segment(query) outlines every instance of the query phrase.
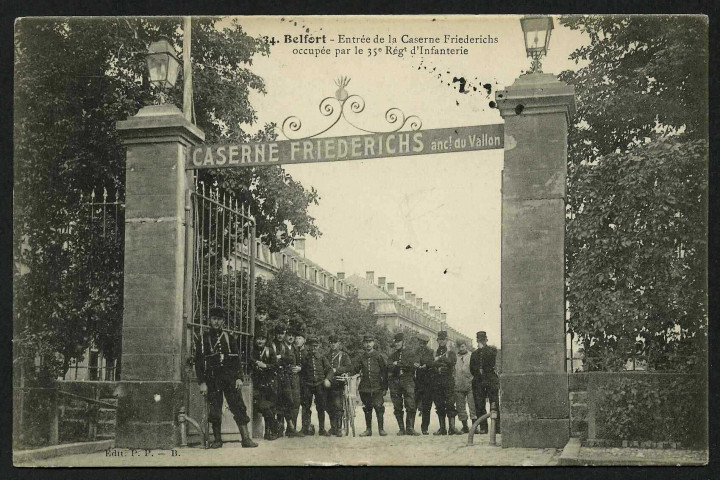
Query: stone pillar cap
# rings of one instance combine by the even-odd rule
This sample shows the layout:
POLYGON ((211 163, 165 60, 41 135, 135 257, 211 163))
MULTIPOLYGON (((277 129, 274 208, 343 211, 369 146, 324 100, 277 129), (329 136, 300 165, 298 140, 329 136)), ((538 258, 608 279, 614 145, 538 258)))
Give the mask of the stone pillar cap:
POLYGON ((176 137, 192 144, 202 143, 205 138, 204 132, 192 123, 187 121, 180 110, 174 105, 152 105, 143 107, 136 115, 125 120, 116 122, 116 128, 124 143, 144 143, 148 138, 152 138, 156 141, 162 137, 176 137))
POLYGON ((504 90, 497 91, 495 96, 497 105, 503 118, 522 114, 531 115, 535 114, 565 112, 568 122, 576 111, 575 88, 562 82, 553 74, 537 73, 524 74, 517 78, 513 84, 504 90))

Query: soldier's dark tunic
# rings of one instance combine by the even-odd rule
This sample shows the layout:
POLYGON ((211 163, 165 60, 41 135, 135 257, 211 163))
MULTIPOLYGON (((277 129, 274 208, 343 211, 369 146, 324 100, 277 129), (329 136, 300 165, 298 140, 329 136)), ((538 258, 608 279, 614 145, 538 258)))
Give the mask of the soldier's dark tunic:
POLYGON ((429 425, 432 402, 433 369, 434 361, 433 350, 425 345, 421 345, 415 350, 416 362, 422 367, 415 370, 415 393, 416 407, 422 414, 422 420, 421 427, 422 431, 427 431, 429 425))
POLYGON ((302 413, 302 420, 303 428, 307 428, 310 424, 311 418, 311 406, 314 397, 316 410, 317 411, 321 430, 324 430, 324 419, 327 408, 327 389, 324 385, 324 380, 330 381, 333 377, 332 369, 327 358, 316 351, 312 354, 306 350, 303 360, 301 373, 302 393, 301 403, 303 408, 302 413))
POLYGON ((209 404, 208 420, 213 427, 213 432, 220 432, 222 415, 223 395, 227 402, 229 409, 233 415, 238 427, 250 422, 245 405, 240 392, 236 388, 236 382, 241 376, 239 361, 239 346, 236 338, 219 329, 207 329, 196 341, 195 369, 198 383, 205 383, 207 387, 207 396, 209 404))
MULTIPOLYGON (((305 387, 302 378, 302 370, 298 375, 300 380, 299 381, 299 388, 298 393, 300 401, 300 406, 297 411, 300 415, 300 407, 302 407, 302 417, 303 421, 305 420, 306 414, 304 406, 303 399, 306 394, 304 391, 305 387)), ((308 350, 306 344, 301 347, 297 347, 293 344, 296 354, 296 360, 298 365, 302 366, 305 358, 308 354, 308 350)), ((297 426, 297 416, 293 418, 297 426)), ((303 422, 303 427, 308 427, 309 423, 307 425, 303 422)), ((311 414, 309 406, 308 408, 308 414, 311 414)))
POLYGON ((293 346, 283 342, 280 344, 275 344, 275 350, 278 357, 279 370, 278 383, 278 414, 282 415, 294 424, 297 418, 300 404, 300 383, 298 374, 292 372, 292 367, 298 366, 297 353, 297 349, 293 346))
POLYGON ((250 363, 253 381, 253 387, 254 393, 253 397, 254 407, 265 419, 266 429, 270 429, 275 422, 275 417, 277 413, 277 385, 278 365, 277 358, 271 346, 266 345, 260 350, 256 345, 251 352, 250 359, 250 363), (260 368, 257 364, 258 361, 266 364, 267 368, 260 368))
POLYGON ((340 350, 336 352, 331 351, 328 355, 328 360, 332 369, 334 370, 333 377, 331 381, 331 386, 328 392, 328 410, 331 420, 331 426, 335 429, 340 429, 340 419, 343 413, 343 399, 345 383, 335 378, 345 374, 350 374, 352 369, 352 363, 350 357, 346 352, 340 350))
POLYGON ((364 351, 355 359, 352 370, 353 374, 360 373, 361 377, 358 389, 365 413, 370 413, 374 409, 379 418, 384 414, 384 400, 383 396, 387 389, 387 368, 385 358, 376 350, 371 351, 373 352, 368 353, 364 351))
MULTIPOLYGON (((498 413, 498 417, 496 425, 499 429, 499 379, 496 370, 497 347, 489 346, 478 348, 471 354, 470 363, 470 370, 473 376, 473 383, 472 383, 476 412, 479 417, 487 413, 486 406, 486 401, 496 405, 498 413)), ((487 430, 487 421, 483 421, 480 426, 482 430, 487 430)))
POLYGON ((454 417, 456 414, 455 403, 454 380, 454 371, 456 360, 456 355, 454 351, 448 349, 447 346, 439 346, 435 352, 435 357, 441 357, 434 362, 433 400, 435 404, 438 416, 454 417))
POLYGON ((395 415, 403 416, 403 405, 408 414, 415 414, 416 410, 415 398, 414 365, 416 361, 416 357, 413 352, 404 347, 402 349, 393 351, 390 355, 388 369, 388 382, 395 415), (393 364, 397 361, 397 365, 393 364))

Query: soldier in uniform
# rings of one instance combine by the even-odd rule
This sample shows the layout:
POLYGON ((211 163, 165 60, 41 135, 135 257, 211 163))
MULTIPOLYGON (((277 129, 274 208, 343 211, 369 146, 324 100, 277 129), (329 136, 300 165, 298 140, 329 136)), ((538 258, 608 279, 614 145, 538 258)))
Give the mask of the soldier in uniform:
POLYGON ((390 356, 388 368, 388 382, 395 416, 399 426, 398 435, 421 435, 414 428, 416 410, 415 399, 415 389, 414 374, 416 359, 413 352, 405 347, 404 334, 400 332, 394 335, 395 349, 390 356), (405 409, 406 418, 403 420, 403 405, 405 409))
MULTIPOLYGON (((495 404, 498 415, 496 422, 496 432, 500 433, 499 400, 499 379, 495 369, 497 353, 497 348, 493 346, 488 345, 488 339, 485 331, 478 331, 477 336, 478 348, 471 354, 470 363, 470 370, 473 376, 473 390, 476 412, 479 417, 486 413, 486 401, 489 401, 491 406, 495 404)), ((488 433, 488 428, 487 419, 478 426, 480 433, 488 433)))
POLYGON ((282 348, 281 356, 279 358, 279 364, 282 368, 282 388, 279 389, 280 397, 280 402, 287 426, 285 432, 286 437, 304 437, 303 433, 296 429, 296 420, 299 414, 300 402, 300 381, 299 374, 301 370, 301 366, 298 359, 299 355, 297 349, 294 344, 294 332, 286 331, 282 348))
POLYGON ((288 386, 284 369, 280 362, 284 350, 286 327, 284 324, 277 324, 274 330, 274 338, 270 346, 278 364, 278 375, 276 380, 277 386, 276 420, 275 425, 277 429, 276 434, 279 438, 284 435, 285 425, 285 414, 284 410, 287 399, 291 394, 288 390, 288 386))
POLYGON ((472 388, 472 382, 473 376, 470 370, 470 359, 471 357, 466 340, 460 338, 456 343, 457 347, 455 373, 455 393, 456 397, 455 404, 459 420, 463 424, 461 433, 469 433, 468 420, 468 414, 465 407, 467 402, 470 415, 471 425, 477 418, 475 407, 474 396, 472 388))
POLYGON ((214 440, 209 448, 222 448, 221 428, 223 397, 226 401, 241 434, 243 448, 250 448, 259 446, 250 437, 247 425, 250 421, 245 405, 240 392, 243 383, 240 377, 239 348, 237 339, 232 337, 222 329, 224 323, 225 313, 223 309, 218 307, 212 307, 209 313, 210 328, 204 331, 197 340, 195 354, 195 367, 201 395, 207 396, 209 407, 208 419, 213 429, 214 440))
POLYGON ((267 336, 264 329, 258 329, 255 335, 255 344, 250 356, 250 365, 252 374, 254 390, 254 408, 263 416, 265 423, 265 432, 264 439, 269 440, 274 440, 278 438, 277 433, 278 429, 276 416, 277 394, 277 380, 278 366, 277 357, 271 347, 267 345, 267 336))
POLYGON ((418 344, 415 354, 415 394, 416 406, 419 411, 422 418, 421 423, 421 431, 423 435, 429 435, 428 430, 430 418, 432 403, 433 366, 434 362, 433 350, 426 346, 429 340, 428 335, 421 334, 417 336, 418 344))
POLYGON ((366 430, 358 436, 372 436, 372 413, 375 409, 378 425, 378 435, 383 436, 387 435, 384 429, 384 395, 387 390, 387 368, 385 359, 374 347, 374 339, 372 335, 365 335, 363 341, 364 350, 353 362, 352 374, 361 373, 361 379, 358 389, 363 406, 365 416, 366 430))
POLYGON ((352 368, 352 363, 348 354, 343 351, 341 343, 336 335, 330 335, 329 340, 331 350, 328 356, 328 360, 332 369, 333 375, 330 388, 328 392, 328 411, 330 419, 331 428, 329 433, 338 437, 342 436, 341 427, 341 418, 343 414, 343 406, 345 382, 337 377, 350 373, 352 368))
MULTIPOLYGON (((306 344, 306 337, 304 332, 299 328, 293 329, 294 337, 294 344, 296 348, 298 365, 303 365, 304 359, 308 354, 308 350, 306 344)), ((305 386, 301 378, 299 392, 302 411, 301 417, 303 422, 301 432, 305 435, 314 435, 315 431, 314 426, 309 422, 306 424, 304 420, 306 416, 305 409, 302 399, 305 397, 306 393, 304 392, 305 386)), ((308 418, 311 418, 311 413, 308 409, 308 418)), ((297 426, 298 425, 296 416, 295 420, 297 426)))
POLYGON ((334 376, 328 359, 317 350, 319 343, 319 338, 312 336, 308 339, 307 348, 303 360, 301 374, 301 383, 303 387, 303 396, 301 400, 303 409, 302 411, 303 433, 306 435, 310 435, 308 427, 311 420, 311 408, 314 397, 319 423, 318 435, 322 436, 330 436, 325 427, 325 413, 327 409, 327 398, 328 390, 331 385, 331 380, 334 376))
POLYGON ((456 360, 456 353, 447 347, 447 331, 440 331, 437 338, 439 346, 435 352, 434 359, 434 371, 433 400, 436 406, 436 410, 440 424, 440 429, 433 434, 435 435, 451 435, 460 433, 455 427, 455 418, 456 414, 455 405, 454 371, 456 360), (450 428, 446 428, 446 417, 450 428))

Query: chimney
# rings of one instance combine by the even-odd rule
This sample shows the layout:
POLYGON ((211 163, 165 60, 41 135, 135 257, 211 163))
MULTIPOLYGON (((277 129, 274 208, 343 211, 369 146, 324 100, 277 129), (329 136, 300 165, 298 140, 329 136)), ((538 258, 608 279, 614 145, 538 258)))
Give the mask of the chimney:
POLYGON ((345 277, 345 272, 338 272, 337 275, 336 275, 339 280, 343 280, 345 277))
POLYGON ((388 282, 387 285, 387 291, 392 294, 394 293, 394 286, 395 286, 394 282, 388 282))
POLYGON ((411 303, 413 294, 409 291, 408 291, 406 292, 405 293, 405 300, 409 303, 411 303))
POLYGON ((422 309, 422 298, 420 297, 419 296, 416 300, 416 305, 418 309, 422 309))
POLYGON ((374 282, 374 271, 366 271, 366 280, 371 284, 375 283, 374 282))
POLYGON ((414 294, 412 294, 410 299, 410 303, 413 308, 416 304, 416 295, 414 294))
POLYGON ((294 250, 301 254, 304 258, 305 256, 305 238, 299 237, 293 239, 293 243, 292 245, 294 250))
POLYGON ((401 299, 404 298, 404 287, 397 287, 397 296, 401 298, 401 299))
POLYGON ((443 323, 444 321, 444 324, 447 320, 447 313, 443 312, 442 314, 441 312, 441 318, 443 323))
POLYGON ((424 302, 423 305, 423 310, 424 312, 428 312, 429 307, 429 303, 428 302, 424 302))
POLYGON ((386 277, 378 277, 378 286, 384 290, 385 289, 385 285, 386 277))
POLYGON ((440 319, 441 315, 440 316, 441 310, 441 308, 436 306, 434 314, 436 318, 440 319))

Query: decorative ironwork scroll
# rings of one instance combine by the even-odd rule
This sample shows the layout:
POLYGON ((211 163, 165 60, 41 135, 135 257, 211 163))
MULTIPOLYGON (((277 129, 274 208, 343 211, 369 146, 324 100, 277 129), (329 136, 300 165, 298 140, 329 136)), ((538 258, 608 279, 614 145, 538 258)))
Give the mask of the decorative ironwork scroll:
POLYGON ((330 122, 325 128, 311 135, 298 134, 302 128, 302 121, 296 116, 289 116, 283 122, 281 128, 283 135, 290 140, 298 140, 316 137, 328 131, 339 122, 341 118, 357 129, 364 132, 374 134, 398 132, 406 127, 416 132, 422 128, 422 120, 415 115, 406 116, 404 112, 396 107, 389 108, 385 113, 384 117, 390 128, 385 130, 373 130, 361 127, 352 120, 352 115, 360 114, 365 108, 365 100, 357 94, 349 95, 346 88, 350 81, 349 77, 340 77, 334 82, 338 87, 334 96, 324 98, 319 105, 320 114, 330 118, 330 122))

